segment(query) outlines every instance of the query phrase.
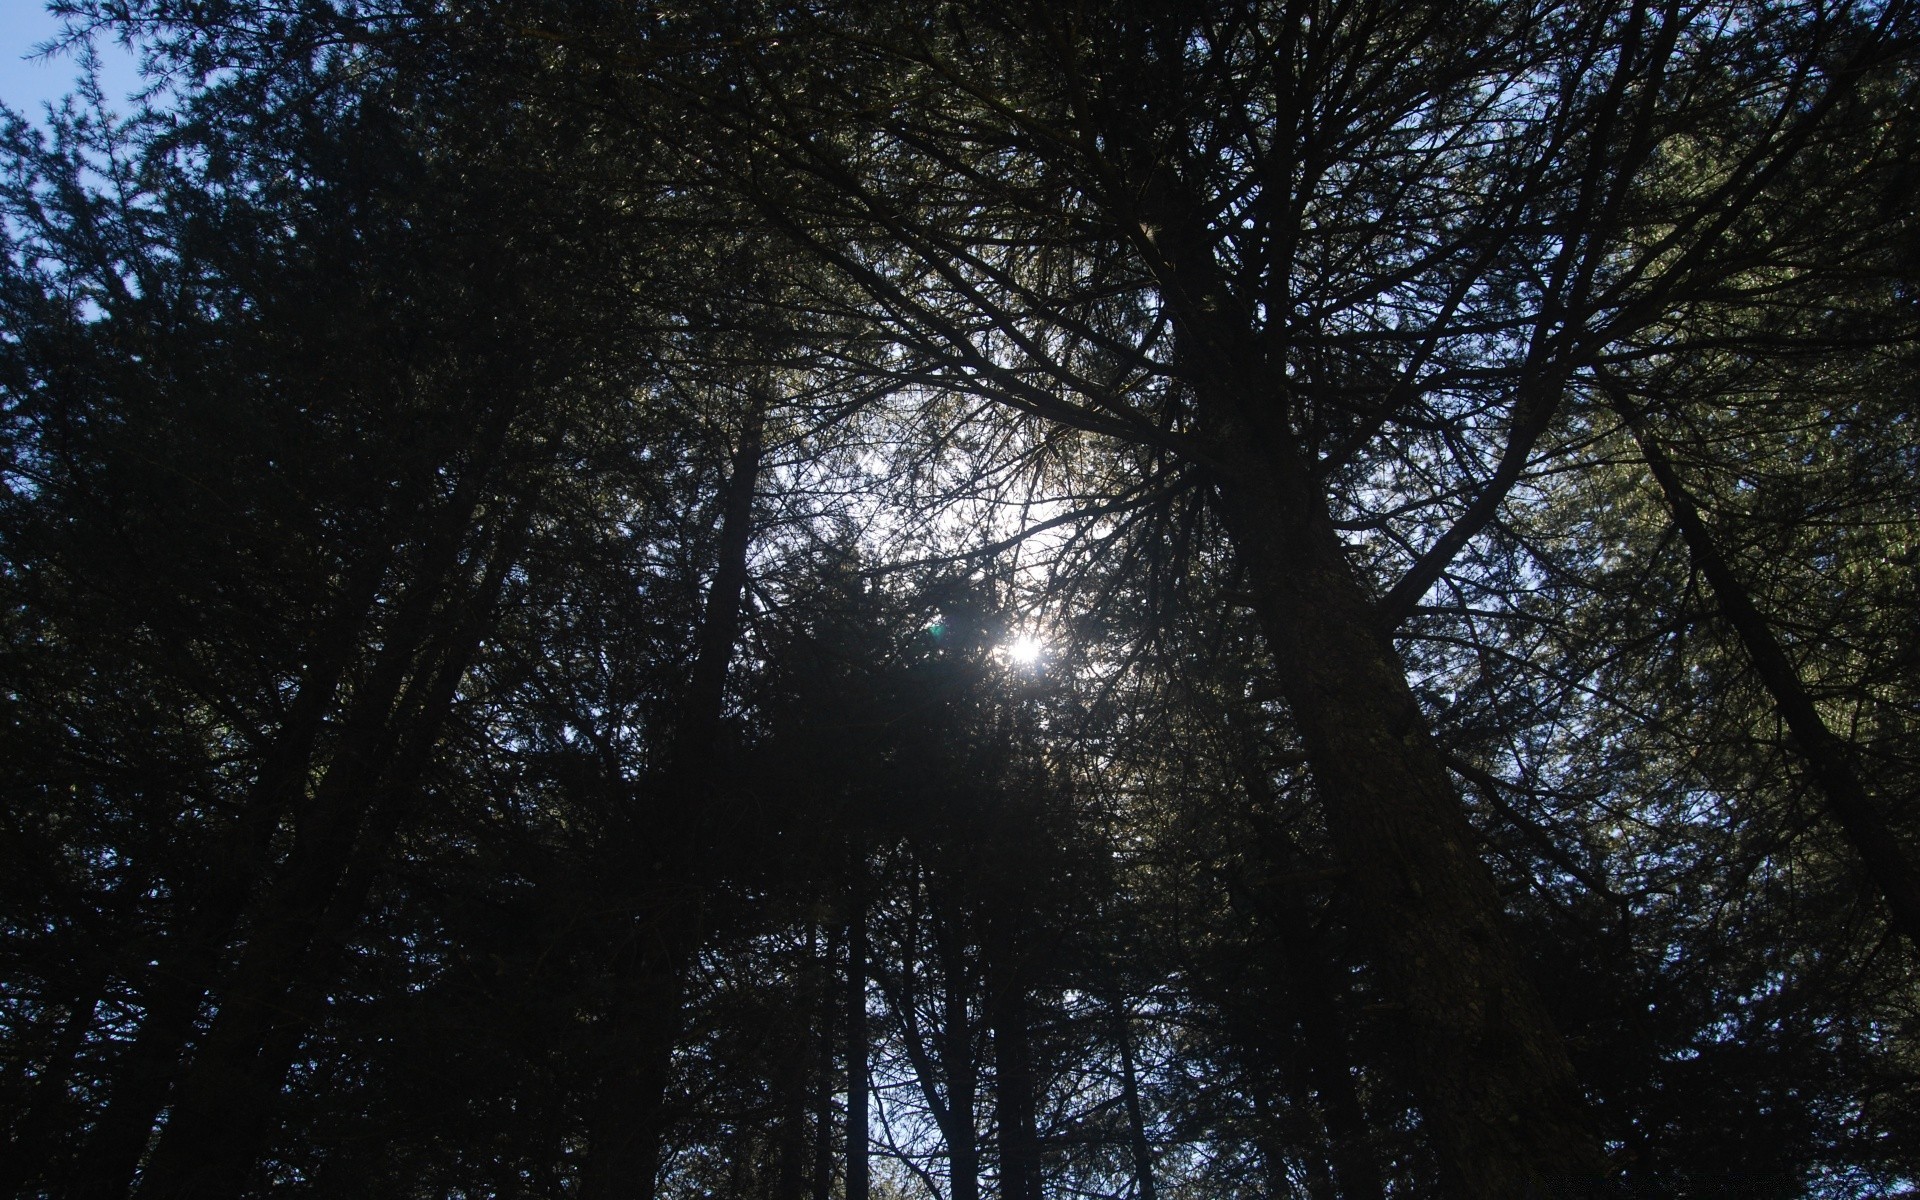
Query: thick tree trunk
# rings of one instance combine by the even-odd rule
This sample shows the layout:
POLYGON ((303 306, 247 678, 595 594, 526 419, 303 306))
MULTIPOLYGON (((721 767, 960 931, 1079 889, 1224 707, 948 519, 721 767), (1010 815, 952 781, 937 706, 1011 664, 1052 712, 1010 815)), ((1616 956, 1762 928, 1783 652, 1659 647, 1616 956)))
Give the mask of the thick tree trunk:
MULTIPOLYGON (((900 1026, 901 1040, 911 1063, 919 1091, 946 1145, 949 1171, 948 1200, 979 1200, 979 1144, 976 1122, 977 1076, 970 986, 962 938, 945 913, 931 915, 933 963, 938 967, 940 1005, 937 1028, 924 1033, 916 994, 921 977, 917 964, 926 962, 917 931, 919 914, 915 913, 902 943, 906 967, 896 976, 881 975, 880 982, 900 1026)), ((927 884, 923 875, 915 884, 916 900, 927 884)))
POLYGON ((1289 425, 1294 400, 1241 300, 1227 286, 1214 254, 1210 210, 1166 172, 1154 176, 1140 200, 1149 257, 1175 313, 1176 361, 1191 387, 1202 452, 1233 549, 1244 570, 1287 706, 1300 734, 1336 853, 1348 869, 1354 923, 1383 974, 1411 1035, 1411 1074, 1450 1192, 1474 1200, 1518 1200, 1547 1191, 1574 1196, 1599 1186, 1606 1165, 1563 1043, 1507 935, 1507 919, 1451 778, 1371 600, 1356 577, 1328 512, 1324 486, 1289 425))
MULTIPOLYGON (((428 479, 424 474, 403 487, 383 527, 392 542, 361 560, 323 637, 318 639, 300 689, 235 825, 223 839, 199 894, 183 898, 184 923, 150 975, 145 1017, 131 1049, 116 1069, 112 1095, 64 1195, 70 1200, 116 1200, 129 1194, 160 1110, 171 1103, 179 1116, 180 1100, 168 1092, 185 1079, 180 1058, 205 998, 218 985, 225 951, 244 922, 258 931, 264 912, 248 915, 260 877, 268 872, 271 842, 288 812, 304 818, 325 807, 319 796, 306 799, 317 740, 356 654, 400 538, 417 530, 428 479)), ((513 417, 502 408, 487 419, 452 497, 429 517, 413 581, 366 680, 362 681, 326 778, 332 779, 341 762, 363 757, 409 676, 417 651, 431 633, 430 620, 448 573, 452 572, 513 417)))
POLYGON ((813 1188, 808 1162, 809 1142, 809 1112, 815 1091, 812 1085, 817 1056, 818 998, 825 994, 819 972, 819 948, 817 930, 809 929, 807 956, 797 988, 793 1036, 777 1049, 782 1059, 775 1082, 780 1099, 780 1113, 776 1135, 778 1168, 774 1193, 778 1200, 805 1200, 813 1188))
MULTIPOLYGON (((1372 1147, 1368 1119, 1351 1071, 1352 1023, 1342 1009, 1342 983, 1337 962, 1315 920, 1314 908, 1301 881, 1323 873, 1300 851, 1294 839, 1276 833, 1264 839, 1260 865, 1275 881, 1260 887, 1259 919, 1269 930, 1279 950, 1278 977, 1297 1028, 1297 1052, 1308 1086, 1317 1098, 1333 1190, 1344 1200, 1380 1200, 1386 1187, 1372 1147)), ((1277 811, 1277 800, 1265 772, 1250 755, 1240 763, 1245 783, 1267 811, 1277 811)))
POLYGON ((1342 1200, 1381 1200, 1386 1188, 1369 1143, 1369 1124, 1348 1062, 1349 1026, 1338 1007, 1335 977, 1321 938, 1315 937, 1307 907, 1290 897, 1275 897, 1275 933, 1285 959, 1282 974, 1289 1004, 1298 1023, 1298 1053, 1307 1083, 1317 1098, 1334 1190, 1342 1200))
POLYGON ((1339 1195, 1345 1200, 1377 1200, 1385 1195, 1385 1186, 1369 1143, 1367 1119, 1345 1054, 1344 1024, 1331 1004, 1331 982, 1323 965, 1305 962, 1312 949, 1295 962, 1302 967, 1294 985, 1294 1002, 1301 1019, 1302 1053, 1309 1083, 1318 1095, 1328 1143, 1328 1156, 1339 1195))
POLYGON ((671 1081, 672 1053, 680 1031, 682 1015, 681 973, 678 964, 686 955, 678 948, 657 944, 643 952, 625 973, 628 988, 621 1000, 619 1025, 614 1037, 600 1048, 609 1059, 609 1073, 603 1080, 589 1139, 590 1152, 580 1170, 579 1200, 644 1200, 654 1195, 667 1122, 666 1091, 671 1081))
POLYGON ((1639 414, 1623 401, 1616 404, 1661 490, 1692 557, 1711 585, 1720 611, 1736 633, 1800 751, 1831 815, 1886 901, 1891 922, 1915 950, 1920 952, 1920 875, 1854 769, 1849 745, 1829 728, 1781 644, 1729 560, 1723 554, 1677 470, 1639 414))
MULTIPOLYGON (((940 1123, 948 1148, 950 1175, 950 1200, 980 1200, 980 1150, 976 1127, 977 1065, 974 1054, 974 1032, 963 956, 956 931, 938 921, 937 947, 942 969, 942 1024, 934 1039, 940 1058, 940 1069, 945 1081, 945 1120, 940 1123)), ((923 1084, 931 1089, 931 1080, 923 1080, 923 1084)))
POLYGON ((1490 873, 1475 854, 1473 833, 1400 664, 1376 628, 1371 604, 1359 585, 1308 470, 1288 454, 1261 454, 1256 433, 1220 413, 1213 442, 1224 470, 1217 487, 1224 520, 1253 586, 1257 610, 1293 717, 1299 727, 1337 852, 1348 870, 1355 918, 1411 1030, 1413 1078, 1451 1190, 1462 1197, 1518 1199, 1551 1187, 1567 1193, 1597 1184, 1604 1167, 1564 1046, 1506 934, 1506 922, 1490 873))

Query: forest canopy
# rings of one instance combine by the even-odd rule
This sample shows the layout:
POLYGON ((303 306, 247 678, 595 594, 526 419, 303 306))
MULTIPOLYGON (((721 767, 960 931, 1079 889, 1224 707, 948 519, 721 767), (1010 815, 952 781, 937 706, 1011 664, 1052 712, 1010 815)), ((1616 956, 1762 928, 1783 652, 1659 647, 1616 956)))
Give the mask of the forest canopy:
POLYGON ((42 1200, 282 1196, 776 1200, 1842 1198, 1920 1195, 1920 15, 1907 0, 1282 0, 844 3, 591 0, 54 0, 72 44, 121 43, 142 58, 144 102, 113 106, 92 86, 42 114, 0 113, 0 1194, 42 1200))

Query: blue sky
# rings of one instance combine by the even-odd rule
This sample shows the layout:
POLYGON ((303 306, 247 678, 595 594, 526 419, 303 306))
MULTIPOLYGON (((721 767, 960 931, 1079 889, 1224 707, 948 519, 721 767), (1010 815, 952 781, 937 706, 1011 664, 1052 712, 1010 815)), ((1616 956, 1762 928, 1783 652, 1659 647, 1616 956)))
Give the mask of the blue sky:
MULTIPOLYGON (((59 35, 60 22, 46 13, 42 0, 0 0, 0 102, 33 118, 41 115, 43 103, 54 100, 71 90, 79 66, 73 55, 57 56, 49 60, 27 61, 35 46, 59 35)), ((103 65, 103 88, 110 103, 125 110, 124 95, 140 86, 136 60, 118 45, 104 44, 98 46, 103 65)))

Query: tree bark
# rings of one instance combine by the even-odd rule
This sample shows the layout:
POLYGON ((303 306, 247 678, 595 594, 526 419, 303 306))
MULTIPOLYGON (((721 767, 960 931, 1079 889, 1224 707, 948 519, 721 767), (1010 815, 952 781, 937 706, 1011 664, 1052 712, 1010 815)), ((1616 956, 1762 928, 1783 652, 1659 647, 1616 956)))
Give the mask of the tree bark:
POLYGON ((833 1119, 834 1067, 838 1009, 845 999, 836 988, 836 964, 842 936, 840 927, 830 926, 822 958, 817 964, 817 991, 811 998, 817 1014, 816 1053, 813 1068, 813 1115, 812 1200, 830 1200, 833 1175, 833 1119))
POLYGON ((67 1089, 104 991, 104 980, 97 975, 83 982, 78 994, 68 1002, 39 1073, 29 1089, 24 1112, 9 1133, 5 1155, 0 1157, 0 1196, 23 1195, 33 1182, 45 1179, 58 1156, 60 1131, 73 1104, 67 1089))
POLYGON ((680 1030, 682 1011, 680 949, 655 943, 650 954, 636 949, 639 958, 625 973, 628 986, 621 1002, 619 1029, 602 1048, 611 1066, 602 1083, 593 1126, 589 1132, 589 1154, 579 1173, 580 1200, 645 1198, 653 1195, 662 1158, 667 1113, 666 1092, 671 1080, 672 1052, 680 1030))
POLYGON ((806 1200, 812 1190, 808 1159, 809 1107, 815 1090, 812 1086, 817 1055, 816 1020, 820 1009, 818 998, 824 994, 818 969, 820 952, 817 928, 809 928, 806 960, 797 987, 793 1038, 778 1049, 782 1060, 776 1084, 781 1102, 777 1133, 777 1176, 774 1194, 779 1200, 806 1200))
MULTIPOLYGON (((1259 867, 1270 879, 1259 887, 1258 918, 1270 931, 1279 956, 1277 976, 1298 1029, 1297 1055, 1317 1104, 1325 1138, 1331 1189, 1344 1200, 1376 1200, 1385 1195, 1385 1185, 1372 1147, 1368 1119, 1351 1071, 1352 1022, 1341 1006, 1342 987, 1336 958, 1315 920, 1313 907, 1300 881, 1317 873, 1295 839, 1272 830, 1262 841, 1259 867)), ((1280 810, 1269 779, 1252 755, 1242 755, 1239 767, 1249 792, 1259 798, 1262 811, 1280 810)))
MULTIPOLYGON (((936 919, 936 950, 942 966, 942 1023, 933 1040, 940 1058, 940 1071, 946 1085, 942 1133, 948 1144, 950 1176, 950 1200, 980 1200, 980 1146, 976 1130, 977 1064, 974 1053, 974 1034, 963 952, 957 931, 947 921, 936 919)), ((931 1092, 932 1080, 923 1080, 923 1085, 931 1092)))
POLYGON ((1334 1188, 1342 1200, 1381 1200, 1386 1187, 1370 1146, 1368 1122, 1347 1057, 1349 1025, 1336 1004, 1336 982, 1324 947, 1314 934, 1306 907, 1289 897, 1276 897, 1275 934, 1285 960, 1282 972, 1288 1000, 1298 1021, 1300 1061, 1308 1084, 1317 1097, 1334 1188))
POLYGON ((720 530, 717 562, 701 622, 696 653, 683 710, 684 718, 673 745, 676 769, 687 783, 707 770, 715 753, 724 709, 724 692, 727 672, 742 629, 744 596, 749 579, 747 559, 753 530, 753 508, 763 455, 764 420, 770 401, 764 394, 757 394, 732 457, 720 530))
POLYGON ((271 841, 285 815, 294 809, 308 784, 316 743, 378 596, 379 584, 392 559, 390 549, 364 558, 314 647, 296 695, 234 823, 219 839, 199 880, 180 901, 181 926, 162 946, 141 995, 146 1010, 133 1042, 114 1068, 108 1100, 62 1193, 74 1200, 105 1200, 126 1194, 172 1084, 204 998, 218 981, 224 950, 232 940, 269 862, 271 841))

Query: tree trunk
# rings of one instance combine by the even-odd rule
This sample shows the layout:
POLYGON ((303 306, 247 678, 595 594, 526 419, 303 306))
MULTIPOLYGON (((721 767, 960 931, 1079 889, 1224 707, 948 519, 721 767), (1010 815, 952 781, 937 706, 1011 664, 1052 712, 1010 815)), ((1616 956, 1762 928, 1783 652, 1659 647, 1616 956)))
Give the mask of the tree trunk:
POLYGON ((672 1055, 682 1020, 681 974, 677 962, 684 957, 678 948, 656 945, 628 968, 616 1036, 601 1047, 611 1067, 602 1082, 593 1125, 589 1132, 589 1153, 579 1172, 579 1200, 645 1200, 653 1195, 662 1158, 667 1111, 664 1097, 671 1081, 672 1055))
POLYGON ((682 714, 649 814, 646 844, 625 847, 627 855, 655 865, 634 903, 641 929, 615 967, 626 992, 638 998, 632 1008, 617 1002, 609 1015, 608 1068, 590 1122, 588 1149, 580 1170, 580 1200, 651 1200, 666 1131, 663 1090, 669 1084, 672 1049, 680 1028, 681 976, 700 948, 705 867, 724 820, 715 795, 727 672, 741 631, 754 500, 761 465, 764 421, 771 398, 758 392, 732 459, 719 533, 719 555, 700 626, 682 714))
POLYGON ((948 1144, 950 1175, 950 1200, 979 1200, 979 1146, 976 1128, 977 1065, 974 1055, 974 1036, 963 957, 957 932, 945 921, 936 921, 936 938, 943 976, 941 1027, 935 1037, 946 1094, 942 1132, 948 1144))
POLYGON ((138 1190, 144 1199, 239 1195, 272 1134, 279 1090, 305 1033, 323 1016, 325 984, 379 874, 409 798, 432 760, 459 683, 485 631, 486 620, 519 554, 526 513, 509 515, 484 580, 460 602, 439 606, 429 597, 445 595, 445 586, 428 587, 408 608, 427 638, 398 637, 400 646, 426 643, 391 711, 358 706, 342 749, 303 820, 281 877, 263 903, 213 1022, 182 1082, 138 1190))
POLYGON ((1250 1081, 1255 1118, 1253 1142, 1258 1152, 1269 1196, 1289 1196, 1298 1194, 1288 1165, 1297 1157, 1300 1161, 1307 1200, 1337 1200, 1332 1173, 1323 1157, 1305 1150, 1312 1137, 1301 1122, 1303 1104, 1276 1103, 1276 1097, 1293 1089, 1256 1077, 1250 1081))
POLYGON ((867 898, 864 856, 856 856, 847 941, 846 1044, 847 1104, 846 1111, 846 1171, 845 1200, 870 1200, 869 1120, 869 1039, 867 1009, 867 969, 868 965, 867 898))
POLYGON ((45 1179, 58 1156, 60 1131, 71 1119, 70 1111, 74 1106, 67 1087, 93 1024, 95 1013, 104 992, 104 980, 97 975, 81 984, 80 994, 67 1003, 43 1063, 27 1094, 24 1111, 9 1133, 5 1155, 0 1157, 0 1196, 23 1195, 33 1182, 45 1179))
POLYGON ((126 1194, 173 1081, 204 998, 215 985, 228 947, 269 863, 271 841, 286 813, 295 808, 308 783, 316 743, 378 595, 379 583, 392 559, 390 549, 364 558, 314 648, 298 690, 234 824, 221 835, 199 880, 178 903, 182 923, 160 950, 141 996, 146 1011, 131 1046, 114 1066, 109 1097, 63 1194, 75 1200, 106 1200, 126 1194))
MULTIPOLYGON (((1268 928, 1279 951, 1278 978, 1298 1028, 1297 1051, 1309 1087, 1318 1101, 1333 1189, 1343 1200, 1378 1200, 1386 1193, 1369 1134, 1369 1123, 1351 1072, 1352 1023, 1341 1007, 1342 985, 1338 963, 1315 921, 1313 906, 1300 880, 1318 872, 1293 838, 1272 830, 1262 841, 1260 867, 1274 880, 1259 887, 1258 919, 1268 928)), ((1279 811, 1279 805, 1268 777, 1252 755, 1240 756, 1241 777, 1264 811, 1279 811)))
POLYGON ((1355 578, 1310 472, 1289 453, 1261 454, 1259 437, 1227 413, 1214 413, 1212 442, 1224 469, 1216 484, 1223 517, 1253 586, 1256 606, 1291 713, 1299 728, 1337 852, 1349 871, 1355 919, 1413 1033, 1413 1077, 1451 1190, 1462 1196, 1519 1199, 1544 1188, 1579 1189, 1596 1185, 1604 1166, 1562 1042, 1506 934, 1506 921, 1489 871, 1473 851, 1474 836, 1399 662, 1375 625, 1371 605, 1355 578))
POLYGON ((1720 612, 1735 631, 1804 758, 1827 809, 1885 899, 1892 924, 1914 950, 1920 951, 1920 876, 1854 770, 1849 745, 1828 727, 1788 656, 1728 559, 1722 554, 1684 482, 1642 418, 1623 398, 1614 405, 1626 422, 1664 496, 1692 557, 1712 587, 1720 612))
POLYGON ((998 1128, 1000 1180, 1000 1200, 1041 1200, 1041 1164, 1035 1112, 1037 1086, 1026 997, 1016 984, 1010 984, 996 997, 993 1036, 995 1063, 995 1115, 998 1128))
POLYGON ((806 958, 797 990, 792 1038, 779 1048, 782 1059, 777 1087, 781 1103, 777 1135, 777 1181, 774 1195, 780 1200, 806 1200, 812 1189, 808 1167, 810 1102, 815 1090, 812 1085, 817 1056, 816 1019, 820 1010, 817 999, 826 993, 820 983, 818 930, 810 927, 806 958))
POLYGON ((1125 1003, 1116 1001, 1113 1013, 1114 1035, 1121 1059, 1122 1077, 1122 1098, 1127 1121, 1130 1151, 1134 1166, 1135 1200, 1155 1200, 1156 1190, 1152 1149, 1148 1136, 1139 1092, 1137 1064, 1133 1044, 1131 1015, 1125 1003))
POLYGON ((684 719, 674 741, 675 768, 686 782, 706 773, 716 749, 724 706, 725 681, 743 623, 742 605, 749 580, 747 560, 753 528, 753 507, 763 455, 764 420, 770 401, 763 393, 756 396, 732 459, 720 529, 717 562, 701 622, 696 653, 683 710, 684 719))
POLYGON ((813 1068, 813 1117, 812 1200, 830 1200, 833 1175, 833 1131, 834 1057, 838 1009, 844 999, 835 988, 835 970, 841 938, 841 929, 830 926, 823 957, 817 965, 817 992, 812 998, 817 1013, 816 1052, 813 1068))
POLYGON ((1380 1200, 1386 1189, 1369 1143, 1368 1123, 1346 1055, 1349 1027, 1335 1002, 1337 984, 1320 938, 1315 938, 1305 906, 1285 897, 1279 899, 1275 932, 1287 960, 1283 973, 1287 994, 1299 1023, 1299 1050, 1307 1081, 1317 1096, 1327 1142, 1327 1155, 1338 1195, 1344 1200, 1380 1200))

